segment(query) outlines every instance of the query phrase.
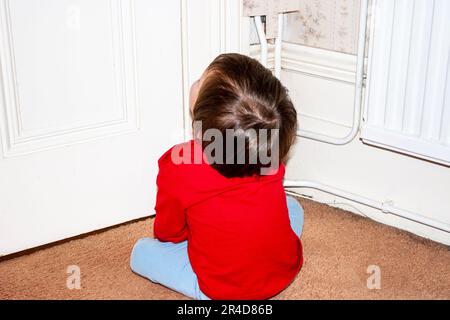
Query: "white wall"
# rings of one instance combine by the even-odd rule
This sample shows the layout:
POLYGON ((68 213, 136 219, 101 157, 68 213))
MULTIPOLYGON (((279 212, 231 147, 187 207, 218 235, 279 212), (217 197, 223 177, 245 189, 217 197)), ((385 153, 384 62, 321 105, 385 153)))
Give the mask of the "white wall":
MULTIPOLYGON (((312 180, 382 202, 391 200, 395 206, 445 223, 450 223, 450 168, 444 166, 363 144, 359 137, 347 146, 335 146, 300 138, 295 146, 288 168, 286 178, 290 180, 312 180)), ((291 46, 285 52, 294 51, 290 56, 290 63, 284 62, 282 80, 289 89, 292 98, 300 115, 299 120, 301 129, 317 131, 340 137, 345 136, 351 126, 354 94, 354 83, 348 81, 349 71, 356 68, 354 56, 311 48, 291 46)), ((367 215, 378 221, 395 226, 443 243, 450 244, 450 234, 428 227, 341 199, 316 191, 305 189, 296 189, 296 191, 311 197, 317 201, 326 203, 336 201, 340 203, 338 206, 351 211, 367 215)))

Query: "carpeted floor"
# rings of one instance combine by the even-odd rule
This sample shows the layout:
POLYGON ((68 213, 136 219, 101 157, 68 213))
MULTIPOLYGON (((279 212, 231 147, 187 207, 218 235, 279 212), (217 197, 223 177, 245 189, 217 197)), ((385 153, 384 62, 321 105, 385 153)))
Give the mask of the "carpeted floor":
MULTIPOLYGON (((305 228, 302 238, 304 246, 305 264, 294 282, 285 291, 278 295, 277 299, 450 299, 450 248, 371 221, 344 211, 306 200, 301 200, 305 210, 305 228), (381 290, 371 290, 367 289, 367 268, 371 265, 378 265, 381 271, 381 290)), ((186 299, 185 297, 162 286, 150 282, 132 273, 129 267, 129 254, 135 240, 152 234, 152 219, 146 219, 59 244, 27 254, 0 261, 0 299, 186 299), (78 265, 81 270, 81 290, 69 290, 66 285, 67 275, 66 270, 69 265, 78 265)))

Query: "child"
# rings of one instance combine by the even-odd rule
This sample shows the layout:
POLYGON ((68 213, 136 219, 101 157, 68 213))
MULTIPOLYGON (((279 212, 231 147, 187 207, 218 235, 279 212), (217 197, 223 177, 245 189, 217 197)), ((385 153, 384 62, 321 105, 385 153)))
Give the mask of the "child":
POLYGON ((195 299, 267 299, 279 293, 291 283, 301 268, 303 261, 300 237, 303 225, 303 210, 297 201, 292 198, 286 198, 282 183, 285 171, 284 162, 295 139, 297 124, 297 114, 285 88, 271 72, 254 59, 238 54, 224 54, 217 57, 206 70, 200 79, 192 85, 190 95, 190 106, 194 124, 194 140, 174 147, 165 153, 159 160, 158 189, 155 209, 154 238, 143 238, 136 243, 131 254, 131 268, 135 273, 195 299), (234 136, 229 140, 229 131, 234 131, 234 136), (263 156, 270 154, 270 162, 263 156))

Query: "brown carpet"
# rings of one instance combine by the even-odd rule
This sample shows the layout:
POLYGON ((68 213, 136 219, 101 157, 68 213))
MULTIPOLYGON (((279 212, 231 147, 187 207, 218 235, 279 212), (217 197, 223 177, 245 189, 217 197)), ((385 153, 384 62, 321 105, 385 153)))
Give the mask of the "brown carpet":
MULTIPOLYGON (((306 200, 301 200, 305 210, 305 227, 302 239, 304 245, 305 263, 300 273, 290 287, 276 297, 278 299, 450 299, 450 248, 374 222, 344 211, 306 200), (381 290, 371 290, 367 289, 367 269, 368 265, 379 265, 381 272, 381 290)), ((186 299, 185 297, 162 286, 150 282, 132 273, 129 267, 129 254, 134 242, 139 238, 151 235, 152 219, 146 219, 66 242, 20 256, 0 261, 0 299, 186 299), (81 290, 70 290, 66 288, 67 270, 68 265, 78 265, 81 270, 81 290)))

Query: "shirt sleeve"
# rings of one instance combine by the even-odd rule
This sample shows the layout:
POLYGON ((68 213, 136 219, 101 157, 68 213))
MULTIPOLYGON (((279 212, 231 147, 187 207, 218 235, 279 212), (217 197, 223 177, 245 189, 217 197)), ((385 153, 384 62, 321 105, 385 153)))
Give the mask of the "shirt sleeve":
POLYGON ((187 240, 188 234, 188 229, 186 221, 186 211, 181 201, 180 196, 176 190, 178 189, 175 168, 176 165, 171 162, 170 154, 170 150, 164 154, 159 161, 159 171, 157 179, 157 185, 158 189, 156 199, 155 211, 156 215, 154 223, 154 237, 159 240, 165 242, 172 242, 177 243, 187 240))

